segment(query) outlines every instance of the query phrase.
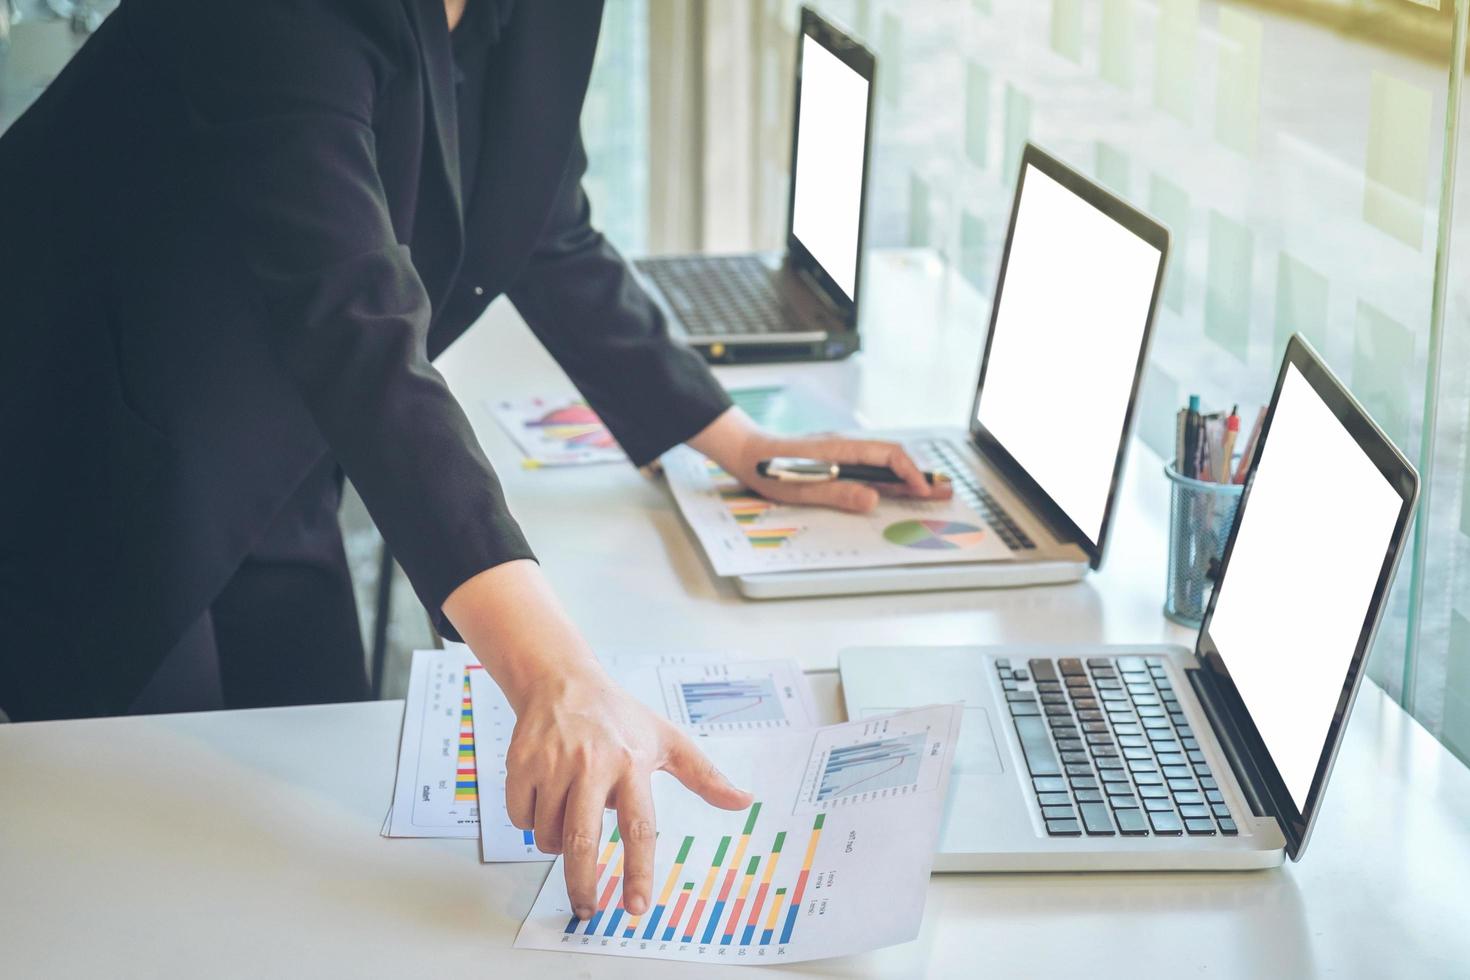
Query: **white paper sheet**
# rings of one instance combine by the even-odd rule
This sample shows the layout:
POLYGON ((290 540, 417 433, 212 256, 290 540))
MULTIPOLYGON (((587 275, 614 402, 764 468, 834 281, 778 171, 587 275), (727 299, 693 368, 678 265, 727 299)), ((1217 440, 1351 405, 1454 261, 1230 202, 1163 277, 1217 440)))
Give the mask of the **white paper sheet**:
POLYGON ((478 837, 478 806, 473 741, 473 719, 468 676, 484 672, 466 646, 454 645, 444 650, 415 651, 411 665, 393 803, 387 835, 394 837, 478 837))
POLYGON ((778 505, 752 495, 718 467, 691 449, 677 448, 663 457, 665 471, 676 501, 719 576, 825 569, 858 568, 919 564, 1011 560, 1014 554, 975 511, 957 499, 935 502, 885 497, 872 513, 861 515, 842 513, 825 508, 778 505))
POLYGON ((626 461, 626 456, 604 424, 583 399, 574 395, 560 395, 511 400, 487 400, 486 404, 497 420, 522 450, 530 464, 545 466, 579 465, 626 461))
POLYGON ((784 963, 849 954, 910 940, 918 936, 962 712, 959 705, 927 707, 810 731, 709 739, 701 745, 731 780, 755 793, 757 804, 743 814, 711 808, 663 773, 655 778, 654 794, 659 823, 651 910, 642 916, 630 916, 621 908, 622 851, 612 814, 605 821, 599 860, 598 911, 585 922, 571 917, 561 858, 555 863, 516 939, 515 947, 739 965, 784 963))

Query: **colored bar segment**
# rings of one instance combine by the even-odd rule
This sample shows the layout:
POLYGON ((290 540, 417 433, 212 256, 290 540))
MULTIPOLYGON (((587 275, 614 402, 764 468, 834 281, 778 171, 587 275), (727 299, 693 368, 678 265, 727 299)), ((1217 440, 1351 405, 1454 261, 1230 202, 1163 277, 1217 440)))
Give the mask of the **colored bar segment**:
POLYGON ((662 937, 665 942, 673 939, 683 911, 693 890, 694 882, 684 882, 677 902, 673 909, 669 924, 662 937))
POLYGON ((779 944, 785 945, 790 940, 814 858, 824 821, 825 814, 818 814, 815 820, 813 830, 790 904, 779 944))
POLYGON ((673 866, 670 871, 663 889, 654 908, 647 928, 643 936, 646 941, 652 939, 691 848, 694 838, 690 836, 685 836, 673 866))
POLYGON ((760 911, 765 901, 785 840, 785 831, 777 834, 768 863, 751 909, 749 918, 741 941, 741 945, 750 945, 759 919, 760 911))
POLYGON ((728 945, 732 942, 739 918, 744 906, 760 860, 759 856, 752 856, 742 881, 741 888, 725 929, 721 942, 722 945, 728 945))
POLYGON ((729 897, 734 879, 741 864, 762 805, 758 802, 753 804, 749 813, 732 861, 726 875, 701 941, 708 945, 713 939, 722 913, 729 897))
POLYGON ((776 888, 775 897, 765 924, 762 934, 761 945, 769 945, 772 939, 775 925, 786 894, 786 888, 776 888))
POLYGON ((612 896, 621 878, 623 870, 622 854, 619 855, 618 861, 607 881, 598 903, 597 909, 588 922, 585 935, 594 935, 599 923, 610 906, 612 896))
MULTIPOLYGON (((601 879, 602 873, 606 867, 620 839, 619 830, 615 827, 600 857, 597 867, 597 879, 601 879)), ((588 926, 586 934, 591 934, 601 916, 600 911, 588 920, 588 926)), ((564 932, 569 934, 575 931, 580 921, 573 914, 564 932)), ((621 876, 621 858, 615 876, 621 876)))
POLYGON ((477 787, 474 748, 474 734, 470 679, 467 672, 462 685, 461 714, 457 755, 456 776, 454 800, 458 803, 477 803, 477 787))
POLYGON ((687 922, 683 942, 692 942, 700 920, 732 838, 724 835, 721 840, 709 870, 701 888, 700 894, 690 918, 687 922))
POLYGON ((523 830, 523 843, 528 846, 534 845, 534 830, 523 830))

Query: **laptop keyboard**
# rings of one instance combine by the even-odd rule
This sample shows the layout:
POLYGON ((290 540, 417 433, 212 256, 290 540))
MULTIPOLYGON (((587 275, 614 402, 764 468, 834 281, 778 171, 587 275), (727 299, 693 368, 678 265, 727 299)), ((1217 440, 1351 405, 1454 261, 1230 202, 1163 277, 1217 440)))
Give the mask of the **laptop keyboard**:
POLYGON ((695 336, 791 332, 795 319, 787 310, 771 283, 771 272, 756 255, 674 257, 640 260, 635 264, 661 291, 677 313, 688 333, 695 336))
POLYGON ((957 497, 978 512, 1012 551, 1035 549, 1035 543, 988 490, 984 488, 976 478, 971 466, 966 463, 964 451, 948 439, 931 439, 919 443, 914 450, 922 467, 943 473, 951 479, 957 497))
POLYGON ((1126 656, 1117 658, 996 660, 995 664, 1024 754, 1033 791, 1048 834, 1055 837, 1104 836, 1235 836, 1239 831, 1159 657, 1126 656))

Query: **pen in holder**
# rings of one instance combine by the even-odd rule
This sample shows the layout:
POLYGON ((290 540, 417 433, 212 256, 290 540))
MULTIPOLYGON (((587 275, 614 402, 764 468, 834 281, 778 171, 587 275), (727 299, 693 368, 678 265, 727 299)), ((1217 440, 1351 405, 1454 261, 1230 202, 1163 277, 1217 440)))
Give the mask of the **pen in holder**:
POLYGON ((1200 627, 1214 581, 1216 568, 1229 536, 1243 489, 1242 484, 1209 482, 1184 477, 1171 462, 1164 468, 1171 485, 1170 523, 1167 589, 1164 613, 1171 620, 1190 627, 1200 627))

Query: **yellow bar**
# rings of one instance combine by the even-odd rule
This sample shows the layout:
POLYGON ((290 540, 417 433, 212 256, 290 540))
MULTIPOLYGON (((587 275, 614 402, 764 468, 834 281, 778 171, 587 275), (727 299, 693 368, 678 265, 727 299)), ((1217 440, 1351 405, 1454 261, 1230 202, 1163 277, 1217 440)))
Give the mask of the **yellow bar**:
POLYGON ((785 893, 784 889, 778 889, 773 903, 770 909, 764 926, 764 930, 769 931, 774 930, 780 910, 785 898, 785 893))

